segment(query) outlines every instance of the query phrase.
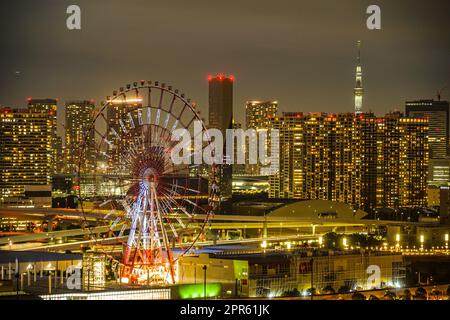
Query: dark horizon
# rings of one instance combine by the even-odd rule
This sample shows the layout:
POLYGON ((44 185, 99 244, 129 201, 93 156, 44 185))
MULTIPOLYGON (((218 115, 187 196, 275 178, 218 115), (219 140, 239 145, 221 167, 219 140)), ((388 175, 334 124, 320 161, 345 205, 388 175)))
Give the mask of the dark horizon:
POLYGON ((366 28, 366 8, 373 3, 365 0, 325 1, 232 1, 225 3, 202 0, 188 3, 178 0, 167 3, 152 1, 93 1, 19 0, 0 3, 2 46, 0 69, 0 106, 26 108, 26 98, 59 98, 60 124, 64 112, 62 107, 67 100, 94 99, 97 104, 118 87, 143 79, 165 82, 179 89, 199 104, 203 114, 208 112, 208 75, 221 73, 235 75, 234 98, 234 110, 236 121, 244 123, 245 100, 278 100, 280 111, 323 112, 353 112, 353 94, 356 59, 356 40, 362 40, 363 85, 365 89, 363 110, 381 115, 390 111, 403 111, 405 100, 436 99, 437 91, 447 86, 442 92, 442 100, 450 100, 450 41, 448 37, 450 29, 450 2, 446 0, 418 1, 376 1, 382 11, 382 30, 371 31, 366 28), (66 7, 74 3, 81 7, 82 29, 70 31, 66 27, 66 7))

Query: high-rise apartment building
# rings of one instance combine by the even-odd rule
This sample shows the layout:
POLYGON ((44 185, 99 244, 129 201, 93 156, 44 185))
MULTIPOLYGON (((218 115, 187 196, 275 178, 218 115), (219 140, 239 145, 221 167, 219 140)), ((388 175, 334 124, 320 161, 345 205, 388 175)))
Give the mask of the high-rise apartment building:
POLYGON ((128 100, 117 99, 109 101, 106 115, 108 123, 109 130, 107 139, 112 143, 107 144, 108 152, 108 163, 107 165, 111 172, 115 170, 120 170, 119 164, 123 164, 123 158, 124 154, 129 147, 130 143, 126 138, 127 134, 133 127, 129 119, 128 114, 131 112, 135 112, 137 109, 142 108, 142 100, 139 98, 133 100, 127 99, 128 100))
POLYGON ((406 118, 400 112, 388 114, 381 119, 370 115, 364 119, 362 127, 362 153, 363 157, 362 162, 363 173, 362 171, 363 200, 364 208, 368 211, 375 208, 421 207, 426 205, 426 193, 428 173, 429 151, 428 138, 428 120, 424 118, 406 118))
POLYGON ((57 123, 57 99, 32 99, 30 98, 27 100, 28 104, 28 108, 29 112, 34 113, 41 113, 48 114, 51 120, 50 125, 51 132, 52 136, 51 149, 52 147, 52 169, 55 174, 57 170, 58 148, 57 123))
POLYGON ((84 100, 82 101, 70 101, 66 102, 65 108, 65 162, 64 171, 67 173, 73 173, 77 172, 80 161, 80 156, 81 148, 83 148, 83 158, 81 162, 81 172, 92 172, 95 167, 95 146, 94 142, 95 136, 95 131, 90 129, 92 125, 95 103, 91 100, 84 100), (86 144, 84 143, 86 138, 86 144))
MULTIPOLYGON (((254 129, 258 132, 263 131, 268 131, 266 148, 266 155, 271 148, 271 141, 270 130, 273 126, 273 120, 276 116, 278 111, 278 101, 262 101, 252 100, 246 102, 246 125, 247 129, 254 129)), ((263 166, 259 163, 257 164, 246 164, 246 170, 248 175, 267 175, 269 170, 268 166, 263 166)))
POLYGON ((360 114, 341 114, 333 115, 321 113, 313 113, 306 115, 299 113, 284 113, 282 117, 273 119, 274 127, 280 130, 280 172, 270 177, 269 197, 274 198, 310 199, 329 200, 348 203, 355 208, 362 208, 368 211, 377 208, 421 207, 426 205, 426 190, 428 155, 428 144, 427 140, 428 122, 423 118, 405 118, 399 113, 389 114, 382 118, 360 114))
POLYGON ((301 199, 305 198, 305 180, 303 167, 304 147, 304 131, 303 126, 304 122, 302 113, 283 113, 282 117, 277 117, 270 119, 273 125, 273 129, 279 130, 279 171, 274 175, 269 175, 269 198, 278 198, 301 199))
POLYGON ((224 138, 224 162, 217 166, 217 179, 218 191, 222 202, 223 201, 231 200, 232 194, 232 166, 228 164, 225 164, 227 156, 232 156, 230 155, 226 155, 226 129, 232 129, 233 109, 233 89, 234 77, 232 76, 227 77, 223 75, 218 75, 214 77, 210 76, 208 77, 209 87, 209 128, 219 129, 222 133, 224 138))
POLYGON ((38 185, 47 186, 51 185, 53 170, 53 132, 52 130, 53 118, 50 114, 41 112, 30 112, 26 110, 22 110, 6 108, 0 109, 0 199, 3 202, 9 199, 23 197, 25 194, 25 186, 33 186, 38 185))

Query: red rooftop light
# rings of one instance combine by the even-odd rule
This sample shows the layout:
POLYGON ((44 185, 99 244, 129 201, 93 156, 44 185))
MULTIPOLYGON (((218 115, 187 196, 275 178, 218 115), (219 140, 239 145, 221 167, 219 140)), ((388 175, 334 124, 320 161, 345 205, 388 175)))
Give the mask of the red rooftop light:
POLYGON ((215 75, 217 76, 208 75, 208 78, 207 76, 208 81, 217 80, 224 81, 222 80, 229 79, 230 81, 234 81, 235 79, 234 75, 226 76, 224 74, 220 73, 220 74, 215 75))

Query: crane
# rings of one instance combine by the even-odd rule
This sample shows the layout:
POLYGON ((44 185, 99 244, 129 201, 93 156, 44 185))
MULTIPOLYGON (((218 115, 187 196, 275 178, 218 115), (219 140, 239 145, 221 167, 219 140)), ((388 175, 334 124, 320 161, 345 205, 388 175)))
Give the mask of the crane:
POLYGON ((439 91, 438 89, 437 94, 438 101, 441 101, 442 92, 448 87, 446 86, 442 87, 439 91))

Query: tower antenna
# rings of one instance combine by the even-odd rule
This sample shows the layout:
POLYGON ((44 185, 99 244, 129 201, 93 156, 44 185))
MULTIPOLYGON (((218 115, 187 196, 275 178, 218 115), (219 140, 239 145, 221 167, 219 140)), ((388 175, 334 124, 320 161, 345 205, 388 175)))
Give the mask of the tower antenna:
POLYGON ((362 113, 364 89, 362 83, 362 78, 361 55, 361 42, 359 39, 357 42, 358 55, 357 56, 357 62, 355 78, 354 99, 354 104, 355 114, 359 114, 362 113))

